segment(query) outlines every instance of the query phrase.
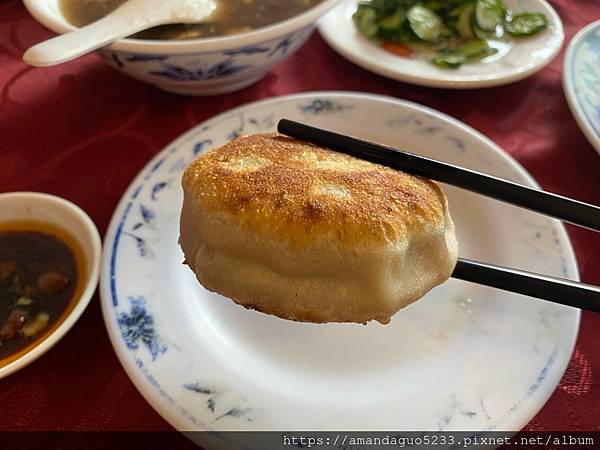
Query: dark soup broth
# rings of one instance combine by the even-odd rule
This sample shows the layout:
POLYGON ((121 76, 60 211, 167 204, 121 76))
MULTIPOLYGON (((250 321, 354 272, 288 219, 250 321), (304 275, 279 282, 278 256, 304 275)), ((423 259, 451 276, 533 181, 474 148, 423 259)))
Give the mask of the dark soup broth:
MULTIPOLYGON (((183 24, 165 25, 149 29, 136 34, 132 37, 142 39, 189 39, 236 34, 272 24, 294 16, 321 2, 323 0, 218 0, 215 12, 203 24, 183 24)), ((66 19, 74 25, 80 27, 88 24, 104 16, 122 4, 126 0, 60 0, 60 6, 61 10, 66 19)))
POLYGON ((82 258, 72 239, 66 233, 47 224, 32 222, 0 224, 0 366, 7 364, 27 352, 57 327, 72 308, 79 295, 79 276, 82 258))

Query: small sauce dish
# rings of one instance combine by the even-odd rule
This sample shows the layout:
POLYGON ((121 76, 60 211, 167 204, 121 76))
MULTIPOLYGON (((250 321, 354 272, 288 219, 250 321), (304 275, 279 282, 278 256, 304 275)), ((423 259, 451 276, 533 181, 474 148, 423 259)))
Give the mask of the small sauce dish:
POLYGON ((95 291, 98 283, 101 253, 101 239, 96 227, 88 215, 80 208, 67 200, 52 195, 30 192, 0 193, 0 379, 24 367, 45 353, 65 335, 83 313, 95 291))

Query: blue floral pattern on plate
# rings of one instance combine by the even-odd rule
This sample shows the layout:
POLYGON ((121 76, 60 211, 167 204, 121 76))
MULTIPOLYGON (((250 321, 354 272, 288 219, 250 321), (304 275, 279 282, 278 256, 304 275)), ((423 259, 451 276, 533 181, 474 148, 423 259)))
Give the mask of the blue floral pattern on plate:
POLYGON ((131 307, 129 312, 122 312, 118 314, 117 321, 125 343, 130 350, 137 350, 142 343, 147 348, 151 355, 154 362, 159 356, 167 351, 167 346, 163 343, 156 330, 153 317, 148 311, 146 307, 146 299, 141 296, 137 297, 129 297, 131 307))
POLYGON ((265 411, 258 409, 245 406, 246 400, 238 393, 213 387, 199 382, 193 382, 184 385, 184 388, 197 394, 200 394, 206 398, 206 407, 215 417, 213 423, 227 417, 231 417, 244 420, 250 422, 255 422, 264 416, 265 411))
POLYGON ((299 105, 299 109, 303 112, 309 114, 314 115, 331 114, 342 111, 346 109, 350 109, 353 107, 351 105, 345 104, 327 99, 316 99, 304 105, 299 105))

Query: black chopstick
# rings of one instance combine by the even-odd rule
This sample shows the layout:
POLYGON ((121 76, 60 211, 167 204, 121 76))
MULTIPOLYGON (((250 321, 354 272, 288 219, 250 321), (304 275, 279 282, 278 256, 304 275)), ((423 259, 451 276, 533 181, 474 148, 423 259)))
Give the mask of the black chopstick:
POLYGON ((451 277, 463 280, 541 299, 564 305, 570 306, 595 312, 600 312, 600 287, 573 281, 490 264, 459 258, 451 277))
MULTIPOLYGON (((600 231, 600 208, 553 194, 531 188, 449 164, 397 150, 384 146, 283 119, 278 123, 278 131, 289 136, 317 144, 356 157, 393 168, 440 181, 589 228, 600 231)), ((466 281, 538 298, 556 303, 588 310, 600 313, 600 287, 578 282, 520 270, 459 258, 451 277, 466 281)))
POLYGON ((389 147, 288 120, 283 118, 278 124, 278 131, 289 136, 327 147, 333 150, 396 169, 449 184, 568 222, 600 232, 600 207, 564 197, 559 195, 524 186, 519 184, 443 162, 402 151, 389 147))

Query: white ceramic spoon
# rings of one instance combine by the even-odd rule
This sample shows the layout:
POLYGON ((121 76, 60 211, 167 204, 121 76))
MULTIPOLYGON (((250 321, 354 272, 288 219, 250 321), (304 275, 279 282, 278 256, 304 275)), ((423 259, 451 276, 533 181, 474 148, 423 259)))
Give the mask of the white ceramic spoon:
POLYGON ((108 15, 86 26, 40 43, 28 49, 22 57, 25 62, 33 66, 52 66, 69 61, 125 37, 154 26, 171 23, 199 23, 211 15, 217 6, 216 0, 128 0, 108 15))

